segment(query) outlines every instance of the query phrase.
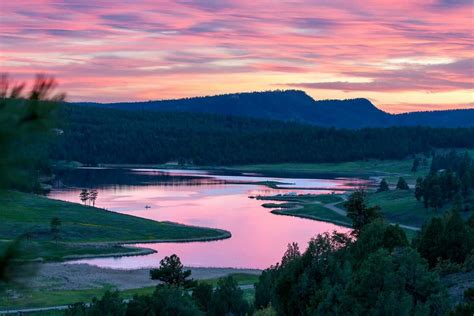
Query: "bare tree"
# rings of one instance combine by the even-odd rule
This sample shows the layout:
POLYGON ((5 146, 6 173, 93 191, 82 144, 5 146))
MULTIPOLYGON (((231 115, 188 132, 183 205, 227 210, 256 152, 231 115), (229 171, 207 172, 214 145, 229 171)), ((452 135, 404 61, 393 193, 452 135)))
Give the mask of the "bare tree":
POLYGON ((89 199, 89 193, 87 189, 82 189, 79 195, 80 199, 84 204, 85 206, 86 204, 86 203, 89 199))
POLYGON ((95 206, 95 202, 98 196, 98 191, 95 189, 93 189, 89 191, 89 199, 91 202, 93 206, 95 206))

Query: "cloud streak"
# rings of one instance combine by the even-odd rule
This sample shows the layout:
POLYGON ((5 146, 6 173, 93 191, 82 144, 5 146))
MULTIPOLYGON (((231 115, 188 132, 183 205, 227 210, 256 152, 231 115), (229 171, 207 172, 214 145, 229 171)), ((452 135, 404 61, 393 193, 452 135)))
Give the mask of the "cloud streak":
POLYGON ((473 104, 473 55, 472 2, 460 0, 406 1, 401 0, 333 1, 270 1, 185 0, 173 1, 131 0, 113 1, 103 0, 87 1, 26 0, 2 3, 0 39, 0 64, 3 70, 20 79, 31 77, 37 72, 47 72, 55 75, 72 100, 87 100, 108 101, 171 98, 250 90, 297 87, 303 88, 316 98, 372 97, 388 111, 398 111, 396 103, 415 110, 433 103, 433 109, 452 107, 452 104, 473 104))

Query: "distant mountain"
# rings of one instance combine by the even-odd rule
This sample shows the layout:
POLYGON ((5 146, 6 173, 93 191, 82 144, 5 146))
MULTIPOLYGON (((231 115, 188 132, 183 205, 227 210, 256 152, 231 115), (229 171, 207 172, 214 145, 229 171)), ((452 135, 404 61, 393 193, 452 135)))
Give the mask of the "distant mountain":
POLYGON ((381 127, 396 126, 413 126, 418 125, 442 127, 463 127, 474 126, 474 110, 458 110, 423 112, 417 112, 395 115, 387 113, 379 109, 366 99, 330 100, 315 101, 303 91, 295 90, 280 91, 254 92, 169 100, 140 102, 100 103, 74 103, 78 105, 139 111, 157 111, 207 113, 268 119, 290 121, 326 127, 347 128, 381 127))

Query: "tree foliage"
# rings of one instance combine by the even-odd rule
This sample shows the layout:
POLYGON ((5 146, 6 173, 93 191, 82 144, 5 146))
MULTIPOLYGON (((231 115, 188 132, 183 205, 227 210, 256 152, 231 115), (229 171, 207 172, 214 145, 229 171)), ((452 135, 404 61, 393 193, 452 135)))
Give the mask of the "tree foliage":
POLYGON ((155 269, 150 270, 150 275, 151 279, 160 281, 167 285, 170 285, 178 287, 189 288, 196 284, 194 281, 189 279, 191 275, 191 270, 185 270, 178 256, 174 254, 170 256, 167 256, 160 261, 160 267, 155 269))
POLYGON ((378 193, 382 192, 389 191, 389 187, 387 181, 384 179, 382 179, 379 184, 379 186, 376 192, 378 193))
POLYGON ((49 171, 49 162, 47 158, 47 149, 45 145, 54 133, 55 113, 58 103, 64 100, 64 94, 55 94, 56 82, 53 78, 42 75, 38 75, 28 92, 25 83, 14 84, 6 74, 1 74, 0 80, 0 189, 11 188, 29 191, 40 191, 38 175, 49 171))
POLYGON ((426 177, 417 179, 415 191, 415 196, 418 200, 422 200, 426 208, 430 207, 438 209, 449 203, 456 202, 458 208, 462 208, 463 200, 468 198, 474 188, 474 162, 468 153, 461 154, 451 150, 449 153, 435 155, 432 160, 429 173, 426 177))
POLYGON ((399 177, 396 187, 396 189, 401 190, 409 190, 409 187, 407 183, 403 177, 399 177))
POLYGON ((367 224, 376 219, 380 218, 380 207, 376 206, 368 207, 366 199, 366 193, 362 190, 358 190, 351 194, 348 199, 344 204, 344 206, 347 210, 347 215, 352 221, 352 226, 354 230, 354 234, 358 235, 362 228, 367 224))
POLYGON ((356 241, 349 236, 343 238, 339 233, 319 235, 310 241, 308 248, 301 256, 296 256, 285 264, 279 264, 264 271, 260 277, 256 289, 256 308, 262 308, 271 305, 279 315, 413 315, 417 314, 444 315, 448 308, 444 290, 436 273, 430 272, 425 260, 413 249, 409 247, 406 237, 400 228, 377 220, 365 226, 356 241))
POLYGON ((458 147, 463 148, 474 148, 474 128, 460 129, 444 129, 421 127, 399 127, 352 130, 324 128, 290 122, 277 121, 198 113, 131 111, 64 105, 61 109, 61 116, 67 123, 62 127, 64 132, 51 147, 51 156, 56 160, 79 161, 86 164, 111 163, 127 163, 148 164, 165 163, 170 161, 200 165, 219 165, 296 162, 305 163, 350 161, 368 159, 401 159, 420 152, 428 152, 434 148, 458 147))
POLYGON ((209 310, 208 315, 212 316, 229 315, 242 316, 247 315, 249 309, 249 305, 243 297, 243 291, 239 287, 233 276, 229 276, 219 279, 216 288, 213 293, 209 310))
POLYGON ((456 210, 441 218, 437 217, 431 219, 422 229, 418 237, 414 240, 414 244, 417 248, 422 257, 426 259, 431 267, 433 267, 442 261, 447 261, 462 264, 474 250, 474 232, 473 227, 469 226, 469 222, 464 221, 456 210))

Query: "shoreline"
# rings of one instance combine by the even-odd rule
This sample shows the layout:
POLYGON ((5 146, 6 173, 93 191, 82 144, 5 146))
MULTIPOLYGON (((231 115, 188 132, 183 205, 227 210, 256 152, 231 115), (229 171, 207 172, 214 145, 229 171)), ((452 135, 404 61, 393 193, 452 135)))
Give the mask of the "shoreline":
MULTIPOLYGON (((232 237, 231 233, 227 231, 219 229, 214 229, 218 231, 222 231, 222 234, 214 237, 201 237, 182 239, 174 240, 170 239, 164 240, 149 240, 143 241, 139 240, 135 241, 117 242, 108 242, 100 243, 104 245, 119 246, 128 249, 136 249, 136 251, 132 251, 128 252, 112 254, 83 255, 72 255, 63 257, 63 260, 57 262, 64 262, 72 260, 103 258, 111 257, 113 258, 135 256, 147 255, 152 254, 157 252, 157 251, 146 247, 130 246, 132 244, 164 243, 181 243, 204 242, 209 242, 223 240, 228 239, 232 237)), ((80 243, 83 245, 92 244, 96 244, 94 243, 80 243)))
POLYGON ((272 214, 284 216, 289 216, 306 219, 319 221, 333 224, 341 226, 347 228, 351 228, 351 225, 347 223, 341 221, 329 219, 327 218, 312 216, 313 215, 295 214, 287 213, 286 211, 290 210, 294 210, 295 208, 291 209, 275 209, 271 211, 272 214))
MULTIPOLYGON (((81 165, 69 169, 85 168, 128 169, 144 168, 148 169, 177 170, 183 170, 190 171, 194 170, 201 171, 227 172, 232 173, 257 173, 263 175, 279 177, 284 177, 282 174, 293 177, 317 177, 330 178, 335 177, 364 178, 368 179, 372 176, 389 176, 399 174, 394 172, 375 170, 377 171, 356 171, 347 169, 337 170, 329 169, 331 170, 319 169, 288 169, 283 171, 271 168, 259 167, 262 165, 258 165, 218 166, 181 165, 153 164, 124 164, 100 163, 95 166, 81 165)), ((326 163, 316 163, 313 165, 322 165, 326 163)), ((269 164, 265 166, 278 165, 280 164, 269 164)), ((295 163, 295 165, 300 165, 300 163, 295 163)))
POLYGON ((95 242, 71 243, 65 243, 71 246, 71 244, 84 246, 91 245, 115 247, 120 247, 124 249, 129 249, 130 251, 111 253, 98 254, 70 255, 63 256, 60 260, 43 260, 42 258, 38 258, 29 260, 18 261, 24 263, 32 263, 36 262, 45 263, 65 263, 69 261, 85 259, 106 258, 114 258, 136 256, 148 255, 158 252, 152 249, 144 247, 133 246, 133 244, 171 243, 181 243, 204 242, 209 242, 223 240, 231 238, 233 236, 230 232, 220 229, 214 229, 217 231, 221 231, 221 234, 213 237, 200 237, 172 240, 174 239, 159 240, 161 239, 153 240, 143 240, 119 241, 95 242))

